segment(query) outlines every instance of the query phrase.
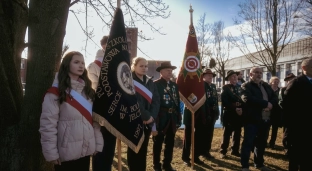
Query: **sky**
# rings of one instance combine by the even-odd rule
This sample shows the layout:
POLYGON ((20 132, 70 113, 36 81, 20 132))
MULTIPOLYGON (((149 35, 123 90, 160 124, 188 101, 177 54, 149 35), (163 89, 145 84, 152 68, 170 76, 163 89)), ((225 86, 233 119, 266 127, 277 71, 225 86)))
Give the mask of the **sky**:
MULTIPOLYGON (((190 14, 189 10, 191 4, 194 11, 193 14, 193 24, 195 27, 199 19, 206 12, 206 23, 212 23, 221 20, 224 22, 225 27, 232 28, 234 23, 232 19, 236 16, 239 9, 238 4, 245 0, 194 0, 190 1, 184 0, 163 0, 169 7, 171 14, 169 18, 165 19, 158 18, 151 21, 155 26, 162 27, 161 31, 167 34, 162 36, 158 33, 150 31, 149 27, 145 26, 141 23, 136 23, 138 30, 143 32, 146 35, 153 38, 153 40, 147 41, 138 41, 138 46, 147 56, 138 50, 137 51, 137 56, 144 57, 149 60, 170 60, 172 64, 180 68, 182 62, 189 30, 190 20, 190 14)), ((85 43, 85 36, 73 14, 69 13, 65 38, 64 39, 64 43, 69 45, 69 50, 74 50, 81 51, 84 55, 85 43)), ((94 36, 93 39, 94 43, 91 41, 88 42, 87 51, 85 57, 86 66, 95 59, 96 52, 99 48, 99 42, 103 35, 109 34, 109 29, 103 29, 104 23, 102 23, 96 15, 91 13, 88 18, 88 24, 93 31, 94 36)), ((235 50, 230 55, 234 57, 242 55, 239 51, 235 50)), ((75 8, 79 8, 78 4, 75 8)), ((81 24, 84 25, 83 21, 81 24)))

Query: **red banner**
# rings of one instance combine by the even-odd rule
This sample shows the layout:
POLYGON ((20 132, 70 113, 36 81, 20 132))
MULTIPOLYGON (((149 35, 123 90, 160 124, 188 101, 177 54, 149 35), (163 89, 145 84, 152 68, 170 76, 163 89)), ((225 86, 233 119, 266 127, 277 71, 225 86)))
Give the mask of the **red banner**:
POLYGON ((203 73, 200 60, 200 55, 198 50, 198 46, 197 39, 194 27, 192 23, 189 27, 189 32, 187 41, 186 46, 185 53, 180 71, 177 79, 177 83, 179 86, 179 90, 180 98, 184 103, 189 110, 194 113, 204 104, 206 99, 204 85, 202 78, 202 73, 203 73))

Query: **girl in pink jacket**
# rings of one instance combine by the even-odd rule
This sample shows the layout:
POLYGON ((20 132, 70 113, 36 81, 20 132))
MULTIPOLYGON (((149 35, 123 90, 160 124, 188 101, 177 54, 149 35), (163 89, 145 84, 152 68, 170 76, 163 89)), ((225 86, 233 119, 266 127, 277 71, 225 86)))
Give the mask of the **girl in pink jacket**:
POLYGON ((92 120, 92 101, 95 93, 91 86, 91 82, 87 75, 83 56, 80 52, 72 51, 64 55, 58 74, 56 74, 53 85, 47 92, 44 98, 42 106, 42 111, 40 119, 40 128, 42 151, 46 161, 53 163, 56 171, 70 170, 83 171, 89 171, 90 163, 90 156, 102 151, 103 145, 103 138, 100 129, 100 125, 92 120))

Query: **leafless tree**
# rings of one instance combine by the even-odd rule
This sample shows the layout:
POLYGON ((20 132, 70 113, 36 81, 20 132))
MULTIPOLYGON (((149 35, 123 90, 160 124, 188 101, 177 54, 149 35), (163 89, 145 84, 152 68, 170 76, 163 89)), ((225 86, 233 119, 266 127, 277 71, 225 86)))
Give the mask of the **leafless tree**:
MULTIPOLYGON (((39 129, 39 120, 41 112, 42 98, 48 89, 52 84, 55 73, 58 70, 61 59, 63 42, 65 34, 68 16, 70 9, 77 3, 82 3, 86 6, 80 12, 88 16, 88 11, 92 9, 96 11, 103 22, 109 26, 116 6, 116 1, 112 0, 5 0, 1 0, 0 5, 0 76, 1 83, 0 90, 1 94, 0 99, 0 170, 10 171, 21 170, 27 170, 46 171, 53 170, 53 166, 45 161, 42 154, 38 129, 39 129), (25 96, 23 96, 20 74, 21 56, 24 47, 28 47, 25 96), (28 42, 25 42, 25 36, 28 27, 28 42)), ((165 18, 169 16, 168 8, 162 0, 127 0, 123 0, 122 7, 125 16, 131 16, 129 22, 133 21, 132 25, 137 22, 143 22, 150 25, 152 30, 161 34, 160 29, 150 20, 156 17, 161 17, 165 18)), ((84 29, 91 41, 90 30, 84 29)), ((80 11, 72 11, 77 14, 80 11)))
MULTIPOLYGON (((299 24, 299 30, 303 35, 308 36, 312 36, 312 18, 311 14, 312 8, 312 0, 305 0, 303 4, 303 6, 301 10, 293 17, 296 18, 299 20, 298 26, 299 24)), ((310 46, 309 48, 311 48, 310 46)))
POLYGON ((224 28, 224 22, 222 21, 218 21, 214 23, 211 30, 212 30, 212 37, 211 44, 212 44, 210 48, 211 50, 211 59, 214 59, 215 64, 214 68, 217 73, 219 73, 222 78, 223 84, 224 86, 225 82, 225 75, 226 77, 225 67, 230 57, 230 52, 233 47, 231 42, 229 41, 228 40, 228 34, 225 33, 224 28))
POLYGON ((212 25, 208 23, 206 23, 206 13, 202 14, 204 15, 201 15, 196 26, 196 30, 197 38, 199 49, 201 60, 202 65, 208 66, 210 53, 209 46, 208 47, 209 40, 211 37, 211 29, 212 25))
POLYGON ((246 57, 251 62, 255 65, 265 66, 270 73, 274 76, 276 75, 277 62, 283 49, 293 40, 296 29, 296 25, 298 21, 295 16, 300 9, 303 3, 303 0, 295 0, 291 1, 287 0, 247 0, 239 4, 240 10, 237 17, 242 20, 236 19, 235 20, 237 27, 240 32, 240 36, 235 37, 231 35, 231 40, 240 50, 246 57), (249 46, 250 44, 257 50, 254 54, 249 46))

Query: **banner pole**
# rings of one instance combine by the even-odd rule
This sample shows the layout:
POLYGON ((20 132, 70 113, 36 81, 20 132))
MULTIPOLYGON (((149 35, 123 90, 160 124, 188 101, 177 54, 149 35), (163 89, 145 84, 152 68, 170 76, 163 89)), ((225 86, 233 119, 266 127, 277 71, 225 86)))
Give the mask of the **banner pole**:
POLYGON ((191 163, 191 167, 193 170, 194 164, 194 112, 192 112, 192 130, 191 134, 192 132, 191 136, 191 140, 192 154, 191 163))
POLYGON ((117 8, 120 8, 121 4, 120 0, 117 0, 117 8))
POLYGON ((118 155, 118 171, 122 171, 121 162, 121 140, 119 139, 117 139, 117 143, 118 155))

